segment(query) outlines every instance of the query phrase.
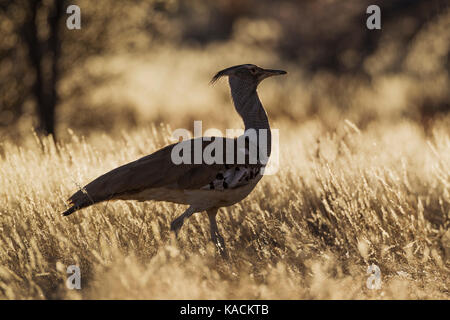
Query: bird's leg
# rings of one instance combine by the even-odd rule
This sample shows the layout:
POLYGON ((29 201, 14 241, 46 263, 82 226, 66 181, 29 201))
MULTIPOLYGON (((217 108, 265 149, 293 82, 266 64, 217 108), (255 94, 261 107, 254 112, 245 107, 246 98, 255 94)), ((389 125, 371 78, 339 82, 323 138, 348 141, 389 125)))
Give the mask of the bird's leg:
POLYGON ((195 211, 192 207, 191 205, 185 212, 178 217, 172 221, 171 226, 171 231, 174 231, 177 237, 178 233, 184 222, 184 219, 189 218, 195 211))
POLYGON ((220 234, 218 230, 216 219, 216 217, 218 210, 216 207, 215 209, 211 209, 207 211, 210 223, 211 240, 219 250, 220 254, 221 253, 222 257, 226 258, 228 257, 223 237, 220 234))

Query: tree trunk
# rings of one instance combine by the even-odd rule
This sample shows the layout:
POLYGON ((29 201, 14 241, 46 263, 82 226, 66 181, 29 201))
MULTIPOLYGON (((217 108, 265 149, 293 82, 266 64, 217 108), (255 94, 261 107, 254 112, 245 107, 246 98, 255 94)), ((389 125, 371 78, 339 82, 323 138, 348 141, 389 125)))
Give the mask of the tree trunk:
POLYGON ((36 19, 38 12, 42 5, 42 0, 30 0, 26 20, 23 31, 24 38, 27 44, 30 61, 35 73, 35 82, 33 88, 34 95, 36 99, 37 114, 39 119, 39 125, 38 130, 46 135, 53 135, 55 138, 55 112, 58 102, 57 86, 59 79, 59 71, 58 64, 60 56, 61 47, 60 38, 60 26, 64 11, 64 0, 54 0, 48 18, 49 35, 48 39, 40 40, 38 34, 39 25, 36 19), (43 66, 43 58, 48 57, 51 62, 51 69, 48 75, 44 73, 43 66))

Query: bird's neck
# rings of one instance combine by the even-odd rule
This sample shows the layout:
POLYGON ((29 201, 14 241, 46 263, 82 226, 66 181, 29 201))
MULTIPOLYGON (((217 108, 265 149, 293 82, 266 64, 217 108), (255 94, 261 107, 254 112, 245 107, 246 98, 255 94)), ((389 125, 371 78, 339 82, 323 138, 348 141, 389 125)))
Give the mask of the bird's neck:
POLYGON ((254 84, 248 84, 240 79, 232 78, 230 76, 229 84, 230 82, 231 94, 236 110, 243 120, 245 126, 245 130, 252 129, 266 129, 270 131, 270 127, 267 115, 259 98, 254 84))
POLYGON ((260 128, 266 130, 267 134, 267 139, 268 155, 270 155, 271 145, 271 132, 268 118, 265 110, 258 96, 256 89, 256 85, 251 84, 234 77, 230 77, 229 81, 232 97, 236 110, 243 120, 245 127, 245 131, 252 129, 256 130, 258 137, 261 137, 260 132, 260 128))

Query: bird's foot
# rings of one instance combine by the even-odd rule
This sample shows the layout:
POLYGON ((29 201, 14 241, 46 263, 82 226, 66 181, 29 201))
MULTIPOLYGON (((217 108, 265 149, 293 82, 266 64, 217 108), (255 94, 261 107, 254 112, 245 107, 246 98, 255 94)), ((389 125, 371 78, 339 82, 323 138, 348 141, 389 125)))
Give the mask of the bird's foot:
POLYGON ((222 257, 222 258, 227 259, 229 258, 225 245, 225 243, 223 237, 219 234, 215 234, 212 239, 218 251, 222 257))
POLYGON ((220 254, 223 259, 227 259, 229 258, 228 253, 225 247, 223 247, 219 244, 216 244, 216 246, 220 254))

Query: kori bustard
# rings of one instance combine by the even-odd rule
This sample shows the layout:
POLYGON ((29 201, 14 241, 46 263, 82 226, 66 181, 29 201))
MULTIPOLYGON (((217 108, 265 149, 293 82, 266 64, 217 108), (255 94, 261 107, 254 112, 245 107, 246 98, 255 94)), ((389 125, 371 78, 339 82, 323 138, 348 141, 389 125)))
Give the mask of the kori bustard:
POLYGON ((67 216, 78 210, 103 201, 112 200, 165 201, 188 205, 188 209, 171 223, 171 230, 177 234, 186 219, 195 213, 204 211, 208 214, 210 225, 211 239, 223 255, 226 255, 224 240, 217 229, 216 216, 219 208, 233 205, 246 197, 254 188, 261 178, 266 162, 261 160, 259 150, 263 142, 261 137, 265 138, 267 159, 271 150, 271 134, 268 118, 256 91, 257 87, 262 80, 272 76, 286 74, 286 71, 278 70, 264 69, 252 64, 245 64, 231 67, 218 72, 210 81, 215 83, 220 77, 228 76, 232 99, 236 110, 245 123, 245 133, 252 131, 263 132, 263 135, 256 135, 256 140, 248 135, 244 134, 245 144, 239 144, 240 137, 234 139, 218 137, 192 139, 170 145, 142 158, 114 169, 97 178, 72 195, 68 200, 71 206, 63 215, 67 216), (215 161, 205 161, 202 156, 198 162, 198 152, 201 156, 213 142, 217 146, 222 145, 222 155, 216 155, 215 161), (191 157, 185 158, 192 160, 183 162, 173 161, 174 149, 179 148, 181 144, 194 147, 183 149, 180 153, 185 160, 183 152, 190 149, 191 157), (250 152, 256 143, 257 153, 256 161, 252 161, 250 152))

